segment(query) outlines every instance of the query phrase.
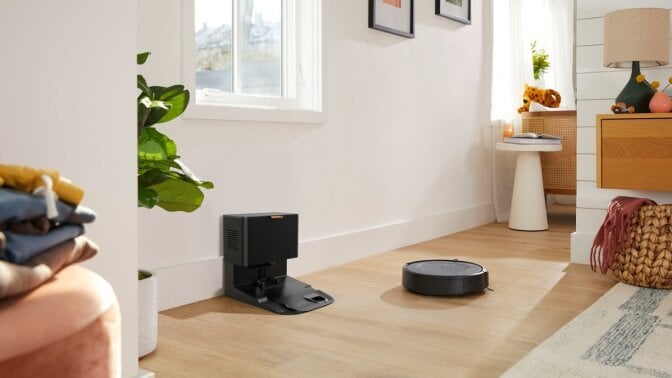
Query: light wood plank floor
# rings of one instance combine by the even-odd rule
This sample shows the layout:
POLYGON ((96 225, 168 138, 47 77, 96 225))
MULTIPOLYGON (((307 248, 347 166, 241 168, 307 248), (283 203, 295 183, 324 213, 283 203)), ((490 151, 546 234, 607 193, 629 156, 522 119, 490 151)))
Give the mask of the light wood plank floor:
POLYGON ((216 298, 161 312, 159 320, 159 346, 155 352, 141 360, 140 367, 156 372, 158 377, 317 377, 321 376, 398 377, 498 376, 605 293, 615 283, 612 279, 590 271, 588 266, 569 264, 569 235, 574 229, 573 221, 561 215, 553 219, 548 232, 519 232, 510 230, 503 224, 491 224, 445 237, 368 257, 355 262, 306 275, 300 279, 334 296, 335 304, 306 314, 291 316, 275 315, 228 298, 216 298), (479 295, 457 298, 420 296, 405 291, 401 285, 401 269, 404 262, 432 258, 457 258, 479 263, 489 269, 491 291, 479 295))

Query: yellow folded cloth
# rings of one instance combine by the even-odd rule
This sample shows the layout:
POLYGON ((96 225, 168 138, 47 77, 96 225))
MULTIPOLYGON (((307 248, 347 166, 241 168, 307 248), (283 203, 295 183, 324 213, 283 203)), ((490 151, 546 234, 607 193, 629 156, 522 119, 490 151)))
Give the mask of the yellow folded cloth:
POLYGON ((41 175, 47 175, 51 177, 53 184, 53 190, 62 201, 75 205, 81 204, 84 194, 84 189, 65 178, 60 176, 59 172, 54 170, 32 168, 32 167, 12 165, 0 165, 0 186, 4 186, 25 192, 31 193, 37 188, 46 186, 41 175))

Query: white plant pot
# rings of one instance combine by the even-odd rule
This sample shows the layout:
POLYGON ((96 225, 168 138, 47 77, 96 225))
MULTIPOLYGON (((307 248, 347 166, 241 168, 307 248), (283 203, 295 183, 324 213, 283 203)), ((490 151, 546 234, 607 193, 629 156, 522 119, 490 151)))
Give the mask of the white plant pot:
POLYGON ((150 353, 156 349, 158 338, 158 288, 156 275, 152 274, 151 276, 138 281, 138 297, 139 321, 138 332, 138 356, 142 357, 150 353))

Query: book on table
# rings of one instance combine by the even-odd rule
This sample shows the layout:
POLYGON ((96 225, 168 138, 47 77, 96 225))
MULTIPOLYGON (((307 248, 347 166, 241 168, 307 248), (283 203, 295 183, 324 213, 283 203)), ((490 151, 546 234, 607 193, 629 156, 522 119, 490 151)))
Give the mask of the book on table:
POLYGON ((561 144, 561 140, 560 137, 548 134, 538 133, 529 133, 522 133, 514 135, 511 137, 504 138, 504 143, 523 144, 561 144))

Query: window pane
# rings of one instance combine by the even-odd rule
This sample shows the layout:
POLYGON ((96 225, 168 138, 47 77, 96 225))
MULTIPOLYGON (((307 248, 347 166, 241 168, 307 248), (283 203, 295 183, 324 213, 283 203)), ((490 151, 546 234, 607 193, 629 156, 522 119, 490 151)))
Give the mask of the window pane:
POLYGON ((282 0, 240 0, 240 28, 241 35, 239 39, 240 66, 240 78, 241 92, 247 94, 253 94, 279 96, 283 96, 282 85, 282 0))
POLYGON ((195 35, 196 57, 196 89, 211 88, 226 92, 233 92, 232 67, 232 0, 195 0, 195 35))

